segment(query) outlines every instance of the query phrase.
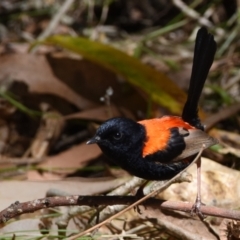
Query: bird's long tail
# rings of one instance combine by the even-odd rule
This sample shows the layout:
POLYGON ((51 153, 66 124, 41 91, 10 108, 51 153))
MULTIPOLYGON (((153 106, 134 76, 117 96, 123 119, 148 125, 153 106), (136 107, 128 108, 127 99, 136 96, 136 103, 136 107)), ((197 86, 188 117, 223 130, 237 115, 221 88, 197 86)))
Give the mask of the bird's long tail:
POLYGON ((184 107, 182 115, 183 120, 189 123, 193 126, 199 129, 204 130, 204 126, 202 125, 198 115, 198 104, 201 93, 209 71, 213 61, 216 50, 216 43, 212 35, 207 32, 206 28, 202 27, 197 34, 195 46, 193 63, 189 89, 188 94, 187 100, 184 107))

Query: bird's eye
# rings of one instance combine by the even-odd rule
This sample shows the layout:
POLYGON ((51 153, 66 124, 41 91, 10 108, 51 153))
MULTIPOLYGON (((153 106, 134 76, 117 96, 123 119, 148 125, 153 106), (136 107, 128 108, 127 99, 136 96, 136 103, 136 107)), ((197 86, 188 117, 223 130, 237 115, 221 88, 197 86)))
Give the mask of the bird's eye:
POLYGON ((116 140, 120 140, 122 138, 123 134, 119 132, 116 132, 113 134, 113 138, 116 140))

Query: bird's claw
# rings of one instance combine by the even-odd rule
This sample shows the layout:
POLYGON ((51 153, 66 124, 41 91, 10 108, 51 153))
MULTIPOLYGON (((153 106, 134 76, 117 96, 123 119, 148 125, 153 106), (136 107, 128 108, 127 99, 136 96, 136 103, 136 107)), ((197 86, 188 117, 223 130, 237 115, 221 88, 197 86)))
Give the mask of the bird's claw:
POLYGON ((201 202, 201 200, 197 198, 195 202, 192 207, 191 211, 191 215, 197 214, 196 215, 202 220, 203 220, 207 217, 203 215, 201 211, 201 206, 204 206, 205 204, 201 202))
MULTIPOLYGON (((135 195, 136 201, 137 201, 145 196, 143 191, 145 184, 141 185, 143 186, 140 186, 135 195)), ((141 215, 142 213, 142 212, 139 207, 138 205, 134 207, 134 209, 137 213, 141 215)))

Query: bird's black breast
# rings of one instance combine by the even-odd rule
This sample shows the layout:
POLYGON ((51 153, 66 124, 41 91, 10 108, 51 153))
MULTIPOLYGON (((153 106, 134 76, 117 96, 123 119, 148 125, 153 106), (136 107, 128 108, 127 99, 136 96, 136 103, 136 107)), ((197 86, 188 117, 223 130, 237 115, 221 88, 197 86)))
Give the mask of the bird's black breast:
MULTIPOLYGON (((182 153, 185 148, 184 136, 188 135, 188 131, 186 130, 179 131, 179 128, 171 128, 171 136, 168 143, 168 147, 164 151, 160 151, 154 154, 149 155, 143 158, 140 153, 143 146, 141 144, 143 139, 141 138, 140 142, 133 147, 125 156, 125 157, 117 155, 113 156, 113 160, 123 168, 133 175, 149 180, 165 180, 169 179, 173 177, 184 169, 189 165, 191 161, 174 162, 172 160, 182 153)), ((146 134, 141 133, 141 137, 146 136, 146 134)))

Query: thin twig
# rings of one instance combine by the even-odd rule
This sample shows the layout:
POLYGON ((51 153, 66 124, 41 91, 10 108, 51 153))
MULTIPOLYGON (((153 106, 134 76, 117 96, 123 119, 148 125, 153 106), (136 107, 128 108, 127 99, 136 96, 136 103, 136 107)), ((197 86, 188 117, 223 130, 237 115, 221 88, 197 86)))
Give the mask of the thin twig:
POLYGON ((73 4, 74 0, 65 0, 65 1, 57 12, 52 19, 48 25, 42 33, 38 36, 37 40, 42 40, 51 35, 51 34, 56 28, 63 15, 67 12, 71 5, 73 4))
MULTIPOLYGON (((94 207, 98 205, 114 205, 118 204, 125 205, 131 204, 129 207, 136 203, 136 196, 83 196, 73 195, 75 196, 70 196, 52 197, 39 199, 22 203, 16 202, 12 204, 7 208, 0 212, 0 224, 5 223, 11 219, 19 216, 23 214, 30 213, 46 208, 51 208, 59 206, 71 206, 82 205, 94 207)), ((166 201, 158 199, 153 198, 149 198, 143 203, 140 204, 145 207, 159 208, 164 209, 181 211, 191 213, 193 203, 188 202, 174 201, 166 201)), ((240 211, 234 210, 224 209, 212 206, 206 206, 202 205, 201 208, 201 212, 205 215, 218 217, 227 218, 235 220, 240 220, 240 211)), ((74 239, 78 236, 74 236, 74 238, 70 238, 67 240, 74 239)), ((113 219, 108 219, 109 221, 113 219)), ((83 233, 86 234, 86 232, 83 233)))
POLYGON ((185 4, 183 1, 179 0, 173 0, 173 4, 177 7, 187 16, 191 18, 200 21, 198 22, 205 26, 212 29, 213 25, 208 19, 201 16, 200 15, 200 14, 185 4))
POLYGON ((100 19, 98 25, 103 25, 105 22, 107 18, 109 10, 109 5, 108 1, 104 1, 103 8, 102 6, 102 11, 100 19))

